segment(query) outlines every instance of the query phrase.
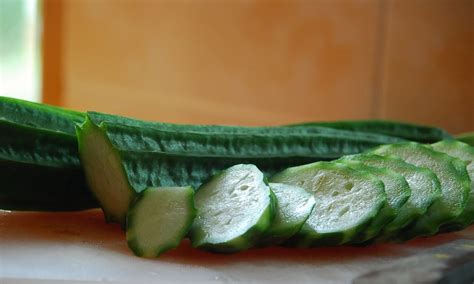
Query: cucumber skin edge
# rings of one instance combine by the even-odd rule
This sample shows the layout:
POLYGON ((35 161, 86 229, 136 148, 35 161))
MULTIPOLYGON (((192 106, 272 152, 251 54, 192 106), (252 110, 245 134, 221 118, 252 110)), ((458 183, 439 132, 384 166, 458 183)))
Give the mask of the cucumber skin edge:
MULTIPOLYGON (((85 177, 89 184, 90 184, 88 174, 85 163, 83 163, 83 159, 82 155, 83 151, 81 151, 84 147, 84 140, 83 132, 85 132, 88 127, 99 129, 101 125, 97 125, 91 120, 86 116, 85 121, 81 124, 76 124, 76 133, 78 141, 79 153, 79 157, 84 170, 85 177)), ((103 212, 106 223, 119 223, 124 231, 126 227, 126 212, 124 217, 117 217, 109 215, 104 209, 101 204, 101 208, 103 212)), ((129 182, 126 172, 121 163, 122 176, 125 178, 129 189, 134 189, 129 182)), ((133 197, 129 203, 128 207, 130 210, 130 205, 134 203, 136 198, 136 191, 129 190, 133 197)), ((105 135, 104 138, 109 145, 110 149, 117 155, 114 147, 105 135)), ((90 190, 92 193, 96 200, 100 201, 93 189, 91 185, 90 190)), ((99 130, 101 136, 105 134, 99 130)), ((121 162, 121 158, 116 156, 116 157, 121 162)))

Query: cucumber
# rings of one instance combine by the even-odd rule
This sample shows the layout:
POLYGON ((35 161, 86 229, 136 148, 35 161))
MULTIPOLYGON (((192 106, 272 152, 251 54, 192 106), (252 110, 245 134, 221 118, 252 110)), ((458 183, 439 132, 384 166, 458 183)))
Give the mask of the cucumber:
POLYGON ((149 188, 141 192, 134 204, 131 208, 127 215, 127 226, 126 237, 130 248, 136 256, 149 257, 156 257, 169 250, 177 247, 188 232, 196 215, 196 210, 194 207, 194 191, 192 187, 161 187, 157 188, 149 188))
POLYGON ((385 226, 380 234, 377 238, 377 241, 385 241, 397 236, 400 231, 414 222, 419 218, 424 215, 430 206, 437 200, 441 198, 441 185, 436 175, 431 170, 409 164, 397 157, 393 156, 383 156, 365 153, 361 154, 346 156, 340 159, 346 161, 358 161, 372 167, 383 168, 389 169, 403 176, 407 182, 411 190, 411 194, 407 201, 402 207, 394 220, 385 226))
POLYGON ((446 139, 453 139, 453 137, 446 131, 440 128, 430 126, 426 126, 408 123, 392 121, 376 120, 363 120, 357 121, 352 121, 317 122, 312 122, 289 125, 295 127, 299 127, 318 126, 350 131, 382 134, 396 137, 400 137, 408 140, 426 143, 430 143, 446 139))
MULTIPOLYGON (((458 223, 459 227, 463 228, 473 223, 474 221, 474 148, 465 143, 454 140, 449 141, 441 141, 431 145, 434 150, 445 153, 449 155, 457 158, 463 161, 467 164, 466 169, 468 173, 469 177, 471 181, 471 188, 466 208, 462 214, 454 222, 458 223)), ((459 165, 460 168, 464 165, 459 165)))
MULTIPOLYGON (((348 148, 354 147, 350 142, 357 140, 358 144, 365 142, 369 143, 363 148, 367 148, 374 144, 378 145, 405 141, 404 139, 390 136, 371 133, 365 133, 341 130, 324 127, 311 126, 294 128, 295 127, 281 127, 269 126, 257 127, 235 126, 213 125, 196 125, 174 124, 158 122, 151 122, 113 115, 94 112, 88 112, 87 114, 89 121, 97 126, 104 124, 108 124, 112 136, 116 132, 125 139, 131 139, 135 142, 140 134, 135 131, 127 132, 125 128, 120 128, 122 126, 128 126, 140 128, 144 135, 152 134, 151 140, 153 138, 153 133, 148 130, 165 130, 173 132, 189 132, 229 134, 255 134, 264 135, 262 134, 298 135, 309 134, 307 135, 319 134, 324 136, 343 139, 347 139, 346 144, 348 148), (112 129, 114 125, 120 129, 117 132, 112 129), (122 130, 126 132, 121 134, 122 130)), ((115 139, 120 139, 120 137, 111 138, 115 139)))
POLYGON ((349 159, 347 160, 342 159, 338 161, 347 165, 358 171, 366 171, 378 178, 384 183, 384 189, 387 196, 387 202, 376 217, 372 221, 365 230, 358 234, 350 243, 362 243, 372 239, 377 236, 382 229, 396 218, 400 214, 401 210, 411 195, 411 190, 407 182, 404 177, 391 170, 368 166, 361 162, 349 159))
POLYGON ((427 236, 435 234, 439 231, 440 226, 444 225, 448 226, 458 218, 463 212, 466 207, 470 189, 470 182, 466 170, 463 172, 457 167, 454 164, 457 159, 445 154, 434 151, 428 147, 414 142, 380 146, 374 150, 374 153, 382 155, 388 154, 398 156, 407 162, 417 166, 429 168, 437 175, 441 185, 441 198, 434 202, 427 212, 414 225, 407 228, 397 237, 400 240, 407 240, 419 236, 427 236))
POLYGON ((259 242, 262 245, 280 244, 291 237, 299 231, 304 223, 310 215, 314 207, 315 203, 314 196, 301 187, 277 183, 270 183, 270 187, 276 198, 275 218, 259 242))
POLYGON ((0 96, 0 131, 2 139, 0 139, 0 178, 2 185, 0 192, 0 209, 10 210, 61 211, 81 210, 98 207, 98 203, 88 189, 79 159, 74 127, 74 123, 82 121, 85 116, 80 113, 59 108, 0 96))
POLYGON ((254 246, 262 235, 269 227, 274 217, 275 198, 262 173, 253 165, 240 164, 229 168, 214 176, 206 183, 199 188, 195 196, 195 203, 198 213, 189 233, 193 247, 204 249, 216 252, 229 253, 240 251, 254 246))
POLYGON ((283 183, 302 187, 313 194, 316 202, 313 211, 302 227, 286 244, 299 247, 305 247, 325 245, 338 245, 345 244, 351 241, 368 226, 386 204, 386 196, 383 183, 372 175, 364 171, 358 171, 342 163, 319 162, 287 169, 275 175, 270 179, 272 183, 283 183))
POLYGON ((31 102, 23 100, 5 97, 0 97, 0 119, 24 126, 30 126, 34 128, 55 131, 75 136, 75 123, 82 123, 85 118, 85 114, 83 113, 43 104, 31 102))
POLYGON ((105 121, 97 123, 97 114, 90 114, 85 123, 78 128, 78 137, 81 160, 91 188, 104 210, 106 218, 110 221, 123 223, 127 209, 137 193, 149 186, 180 186, 189 185, 197 187, 209 176, 218 171, 239 163, 255 164, 267 174, 272 174, 285 168, 318 160, 335 158, 347 153, 359 152, 379 144, 379 141, 365 141, 353 138, 318 134, 300 134, 268 133, 264 135, 257 132, 251 134, 238 132, 223 134, 222 133, 189 131, 184 128, 180 133, 177 125, 171 125, 165 130, 155 126, 159 123, 140 123, 141 127, 122 125, 105 121))
POLYGON ((474 132, 470 132, 468 133, 464 133, 457 136, 456 137, 457 140, 465 143, 471 145, 469 146, 474 146, 474 132))
POLYGON ((136 127, 102 122, 99 129, 103 130, 114 147, 122 150, 141 151, 157 151, 171 153, 189 153, 205 155, 226 155, 240 157, 299 157, 314 158, 313 161, 334 159, 346 154, 359 153, 380 145, 380 141, 375 141, 363 135, 348 135, 336 132, 308 134, 262 132, 244 133, 236 132, 224 134, 217 132, 199 132, 182 130, 177 131, 146 127, 136 127))

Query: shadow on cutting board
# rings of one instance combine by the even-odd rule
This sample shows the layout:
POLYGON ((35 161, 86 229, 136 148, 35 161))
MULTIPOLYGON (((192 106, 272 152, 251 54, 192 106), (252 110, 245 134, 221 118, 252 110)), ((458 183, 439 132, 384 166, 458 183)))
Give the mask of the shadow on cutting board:
MULTIPOLYGON (((100 251, 106 250, 110 253, 133 257, 132 252, 128 249, 124 233, 117 224, 105 224, 101 210, 88 210, 90 211, 76 212, 46 213, 42 212, 0 212, 0 242, 30 243, 50 245, 63 245, 90 248, 100 251)), ((300 249, 275 247, 252 249, 231 255, 210 253, 192 248, 187 240, 183 242, 179 248, 166 253, 159 258, 150 260, 164 262, 188 264, 198 264, 202 266, 218 266, 236 262, 245 262, 249 259, 253 262, 266 261, 273 261, 277 262, 282 259, 292 262, 315 264, 324 264, 336 261, 342 263, 362 259, 366 257, 383 256, 400 257, 414 252, 420 249, 436 246, 458 238, 472 238, 474 234, 474 225, 467 229, 460 232, 445 234, 416 240, 403 244, 383 244, 360 247, 343 247, 300 249)))

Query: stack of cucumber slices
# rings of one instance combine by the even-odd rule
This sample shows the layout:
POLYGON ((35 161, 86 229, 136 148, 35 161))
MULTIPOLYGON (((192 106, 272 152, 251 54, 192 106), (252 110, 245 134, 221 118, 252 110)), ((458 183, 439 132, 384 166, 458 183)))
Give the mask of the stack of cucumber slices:
POLYGON ((184 238, 189 238, 193 247, 221 253, 231 253, 255 247, 278 245, 297 247, 356 245, 392 241, 405 241, 418 237, 462 229, 474 223, 474 147, 454 139, 442 129, 395 122, 371 121, 299 124, 290 126, 248 127, 205 125, 183 125, 149 122, 94 112, 80 113, 49 106, 0 97, 0 163, 3 186, 0 190, 0 209, 17 210, 78 210, 101 207, 107 221, 122 224, 129 246, 137 256, 155 257, 179 245, 184 238))

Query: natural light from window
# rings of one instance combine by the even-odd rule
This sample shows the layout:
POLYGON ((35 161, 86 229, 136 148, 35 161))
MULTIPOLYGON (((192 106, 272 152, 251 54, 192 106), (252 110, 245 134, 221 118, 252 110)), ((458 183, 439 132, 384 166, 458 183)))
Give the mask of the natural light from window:
POLYGON ((35 101, 40 101, 41 81, 41 24, 39 0, 0 0, 0 95, 35 101))

